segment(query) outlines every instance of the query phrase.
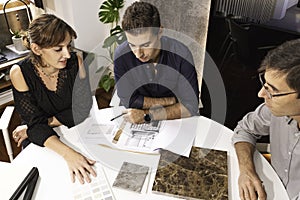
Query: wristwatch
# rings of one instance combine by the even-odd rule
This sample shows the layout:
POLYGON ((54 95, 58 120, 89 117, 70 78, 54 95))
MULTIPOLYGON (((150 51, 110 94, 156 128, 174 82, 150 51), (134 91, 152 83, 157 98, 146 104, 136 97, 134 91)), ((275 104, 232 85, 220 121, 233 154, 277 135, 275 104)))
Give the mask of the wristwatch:
POLYGON ((151 114, 144 114, 144 120, 146 123, 150 123, 151 122, 153 117, 152 116, 151 114))

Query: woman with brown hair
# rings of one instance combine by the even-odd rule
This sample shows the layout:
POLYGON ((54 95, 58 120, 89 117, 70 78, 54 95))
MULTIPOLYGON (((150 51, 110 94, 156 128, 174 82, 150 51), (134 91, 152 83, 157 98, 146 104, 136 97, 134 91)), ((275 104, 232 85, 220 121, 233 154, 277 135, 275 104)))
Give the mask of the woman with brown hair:
POLYGON ((92 167, 95 162, 87 158, 76 151, 59 140, 59 137, 52 127, 63 125, 71 127, 81 122, 88 117, 92 103, 91 89, 89 83, 88 74, 83 64, 82 58, 71 51, 71 41, 77 37, 76 33, 67 23, 53 15, 49 14, 44 14, 32 21, 29 27, 27 39, 27 45, 31 51, 29 57, 18 63, 11 68, 10 75, 13 87, 13 91, 15 106, 23 121, 27 128, 19 130, 18 129, 13 132, 13 138, 19 145, 27 141, 43 146, 53 150, 65 159, 69 168, 73 183, 76 177, 82 184, 85 181, 90 182, 89 173, 96 177, 96 174, 92 167))

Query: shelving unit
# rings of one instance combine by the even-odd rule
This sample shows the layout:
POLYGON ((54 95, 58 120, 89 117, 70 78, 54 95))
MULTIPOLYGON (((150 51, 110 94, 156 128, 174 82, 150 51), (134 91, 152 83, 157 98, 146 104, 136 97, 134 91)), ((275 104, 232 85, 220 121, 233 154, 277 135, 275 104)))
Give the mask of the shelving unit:
POLYGON ((4 89, 10 86, 11 86, 11 82, 9 79, 8 81, 4 80, 0 80, 0 92, 3 88, 4 89))
MULTIPOLYGON (((10 105, 14 105, 13 96, 11 88, 11 81, 9 80, 5 80, 5 76, 0 81, 0 116, 1 116, 5 108, 10 105)), ((23 59, 27 56, 27 54, 21 55, 16 54, 6 49, 1 49, 1 54, 5 55, 7 59, 7 61, 0 63, 0 73, 7 73, 13 65, 17 63, 23 59)), ((8 131, 10 135, 11 144, 13 149, 14 155, 15 157, 21 150, 21 148, 16 146, 18 145, 14 142, 13 141, 12 143, 13 139, 11 135, 12 131, 21 123, 21 120, 19 116, 15 111, 12 118, 10 122, 8 131)), ((5 148, 3 136, 0 131, 0 160, 2 161, 9 162, 9 158, 7 154, 6 148, 5 148)))
MULTIPOLYGON (((11 82, 10 80, 6 80, 4 76, 0 81, 0 109, 2 109, 6 107, 8 105, 13 105, 13 96, 11 88, 11 82)), ((26 57, 26 54, 19 56, 17 56, 17 58, 4 62, 0 64, 0 73, 4 73, 7 74, 7 72, 12 66, 20 61, 26 57)))

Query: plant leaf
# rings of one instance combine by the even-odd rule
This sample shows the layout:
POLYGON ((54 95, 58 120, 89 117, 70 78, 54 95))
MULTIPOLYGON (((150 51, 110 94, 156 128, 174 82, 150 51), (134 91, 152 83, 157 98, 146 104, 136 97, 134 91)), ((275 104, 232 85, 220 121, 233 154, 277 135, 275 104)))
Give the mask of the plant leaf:
POLYGON ((126 39, 126 36, 122 28, 118 25, 116 27, 110 30, 110 35, 115 36, 116 36, 115 38, 115 42, 117 42, 119 44, 123 43, 126 39))
POLYGON ((108 0, 104 2, 103 2, 101 6, 100 7, 98 15, 99 16, 99 20, 104 23, 110 23, 117 22, 119 19, 119 10, 124 7, 124 0, 108 0))
POLYGON ((107 48, 111 46, 112 46, 113 43, 117 42, 117 39, 115 35, 111 36, 110 36, 105 39, 103 43, 103 47, 102 45, 103 48, 107 48))
POLYGON ((115 83, 114 78, 108 75, 104 75, 100 81, 99 83, 99 87, 102 88, 107 92, 113 87, 114 87, 115 83))
POLYGON ((126 40, 126 36, 124 32, 120 32, 120 33, 112 35, 108 37, 104 40, 103 45, 102 47, 104 48, 108 48, 112 46, 115 43, 120 44, 126 40))
POLYGON ((96 71, 95 73, 98 73, 103 70, 104 67, 107 67, 105 66, 100 66, 96 71))
POLYGON ((123 32, 122 27, 121 29, 120 25, 117 25, 117 26, 111 29, 110 31, 110 35, 115 35, 123 32))
POLYGON ((105 39, 102 47, 105 48, 111 47, 114 43, 120 44, 126 40, 126 36, 124 32, 119 25, 114 28, 110 30, 110 33, 111 35, 105 39))

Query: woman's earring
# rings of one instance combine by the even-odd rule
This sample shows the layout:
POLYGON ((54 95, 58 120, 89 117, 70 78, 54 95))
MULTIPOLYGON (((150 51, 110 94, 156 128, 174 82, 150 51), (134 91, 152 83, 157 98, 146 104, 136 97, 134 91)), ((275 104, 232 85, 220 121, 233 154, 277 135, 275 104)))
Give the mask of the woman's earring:
POLYGON ((45 67, 50 67, 50 65, 49 64, 44 62, 43 65, 45 67))

